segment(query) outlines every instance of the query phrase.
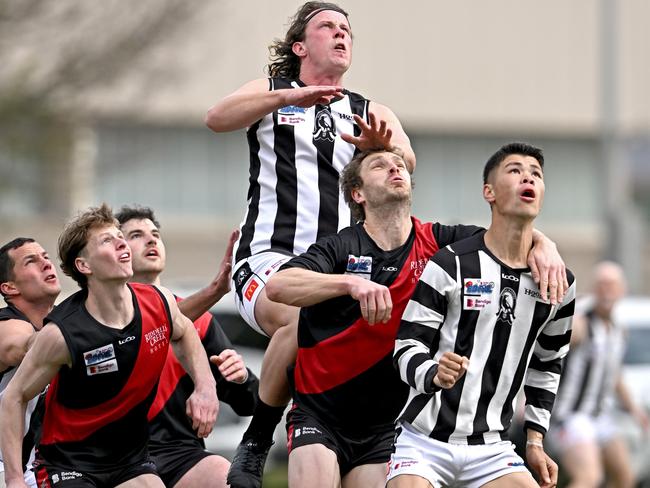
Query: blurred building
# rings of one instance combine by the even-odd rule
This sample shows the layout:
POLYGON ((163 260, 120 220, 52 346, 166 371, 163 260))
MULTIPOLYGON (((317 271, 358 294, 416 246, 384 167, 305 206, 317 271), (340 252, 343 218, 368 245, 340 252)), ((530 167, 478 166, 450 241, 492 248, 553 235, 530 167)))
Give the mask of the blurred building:
MULTIPOLYGON (((557 242, 569 266, 577 273, 582 292, 589 288, 589 267, 604 256, 622 261, 628 272, 633 291, 650 293, 648 229, 650 218, 650 35, 647 28, 650 4, 644 0, 615 0, 450 2, 439 0, 398 4, 385 0, 357 0, 340 3, 348 9, 355 38, 353 66, 346 78, 346 86, 394 109, 409 134, 418 159, 414 207, 417 217, 451 223, 489 224, 489 209, 480 196, 483 162, 503 143, 521 139, 543 147, 546 155, 546 202, 537 226, 557 242)), ((76 93, 76 106, 84 108, 74 116, 73 148, 66 166, 47 173, 0 154, 0 164, 11 165, 12 183, 0 194, 3 241, 15 234, 31 233, 51 247, 63 221, 76 210, 105 200, 114 206, 137 203, 154 206, 161 218, 169 249, 167 281, 200 284, 216 271, 227 233, 244 215, 248 179, 248 158, 244 132, 213 134, 202 123, 209 106, 248 80, 264 76, 269 41, 284 34, 287 19, 301 2, 220 0, 200 3, 188 20, 108 86, 76 93)))

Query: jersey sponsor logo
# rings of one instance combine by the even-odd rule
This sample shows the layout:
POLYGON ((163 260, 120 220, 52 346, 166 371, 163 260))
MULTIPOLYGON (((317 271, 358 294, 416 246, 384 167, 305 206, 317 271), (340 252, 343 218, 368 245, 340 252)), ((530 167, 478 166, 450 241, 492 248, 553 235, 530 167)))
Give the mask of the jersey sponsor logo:
POLYGON ((497 312, 498 320, 509 325, 512 325, 515 318, 514 311, 516 304, 516 293, 510 288, 504 288, 501 293, 499 303, 499 311, 497 312))
POLYGON ((114 349, 113 344, 109 344, 83 353, 84 362, 87 367, 96 364, 115 358, 115 353, 114 349))
POLYGON ((515 275, 502 273, 502 279, 503 279, 515 282, 519 282, 519 278, 516 276, 515 275))
POLYGON ((275 262, 266 269, 265 274, 267 276, 268 276, 273 272, 280 266, 285 263, 288 259, 280 259, 275 262))
POLYGON ((464 285, 465 295, 472 296, 491 295, 495 287, 495 283, 492 281, 487 281, 476 278, 464 278, 464 285))
POLYGON ((306 121, 304 114, 306 113, 306 109, 304 108, 290 105, 283 107, 278 110, 278 124, 283 125, 296 125, 302 123, 306 121))
POLYGON ((291 105, 278 109, 278 113, 280 114, 287 115, 304 114, 306 113, 306 109, 302 107, 291 105))
POLYGON ((146 333, 144 337, 146 342, 150 347, 150 353, 152 354, 158 350, 166 346, 168 342, 168 329, 167 325, 163 324, 155 329, 151 331, 146 333))
POLYGON ((528 296, 530 296, 537 299, 542 300, 542 296, 540 292, 535 290, 527 289, 529 288, 524 288, 524 294, 528 296))
POLYGON ((410 262, 410 268, 413 273, 413 277, 411 280, 412 284, 420 279, 419 278, 422 274, 425 267, 428 261, 428 258, 421 258, 410 262))
POLYGON ((492 300, 489 298, 485 298, 469 296, 465 296, 464 301, 463 310, 480 310, 491 304, 492 300))
POLYGON ((344 120, 353 121, 353 116, 348 114, 339 112, 337 111, 333 111, 334 114, 338 115, 339 118, 344 120))
POLYGON ((325 141, 334 142, 336 131, 335 121, 328 107, 322 107, 316 114, 313 133, 313 140, 317 141, 321 140, 325 141))
POLYGON ((383 266, 382 269, 382 271, 394 272, 398 270, 398 268, 393 266, 383 266))
POLYGON ((136 337, 134 336, 129 336, 124 339, 122 339, 118 341, 118 345, 122 345, 132 341, 136 339, 136 337))
POLYGON ((407 460, 400 462, 396 463, 393 467, 394 470, 397 470, 401 468, 405 468, 419 464, 417 460, 407 460))
POLYGON ((61 481, 73 480, 74 479, 82 478, 84 476, 80 473, 75 471, 61 471, 60 474, 61 481))
POLYGON ((525 463, 522 461, 518 461, 520 462, 509 462, 506 466, 513 467, 525 466, 525 463))
POLYGON ((307 435, 322 434, 322 431, 315 427, 304 427, 300 428, 296 428, 294 431, 294 437, 298 437, 302 435, 307 435))
POLYGON ((372 256, 357 256, 350 254, 348 257, 345 274, 357 276, 370 280, 371 276, 372 268, 372 256))
POLYGON ((252 279, 244 294, 245 298, 249 301, 251 301, 254 294, 256 290, 259 286, 259 283, 254 279, 252 279))
POLYGON ((90 376, 118 371, 118 365, 116 359, 111 359, 111 360, 101 363, 95 365, 87 366, 86 370, 88 376, 90 376))

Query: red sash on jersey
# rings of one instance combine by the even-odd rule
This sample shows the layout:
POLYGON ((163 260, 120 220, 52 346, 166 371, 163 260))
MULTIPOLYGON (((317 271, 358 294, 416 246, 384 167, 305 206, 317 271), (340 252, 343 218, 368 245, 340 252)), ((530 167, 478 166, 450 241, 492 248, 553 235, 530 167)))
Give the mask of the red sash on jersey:
MULTIPOLYGON (((185 370, 176 357, 173 348, 170 347, 167 354, 167 359, 162 371, 156 396, 153 403, 148 412, 148 420, 151 421, 163 408, 175 390, 181 378, 187 374, 185 370)), ((212 319, 212 315, 208 312, 206 312, 193 323, 201 341, 204 338, 212 319)))
POLYGON ((415 238, 411 249, 396 279, 389 287, 393 305, 392 315, 389 322, 370 325, 361 317, 339 334, 321 341, 314 347, 299 349, 295 369, 295 386, 298 392, 306 394, 321 393, 337 386, 364 372, 391 353, 403 313, 416 285, 421 270, 416 275, 410 263, 425 263, 439 248, 433 234, 431 223, 423 224, 417 219, 412 218, 415 229, 415 238))
POLYGON ((121 391, 113 398, 96 406, 78 409, 67 408, 56 401, 59 378, 58 374, 51 383, 46 398, 46 416, 43 425, 42 444, 50 444, 83 440, 101 428, 119 419, 147 398, 158 380, 167 356, 172 328, 169 322, 167 310, 158 291, 152 285, 130 284, 136 297, 142 320, 142 335, 138 356, 128 380, 121 391), (163 347, 152 348, 146 339, 146 334, 154 331, 166 325, 166 332, 163 347))

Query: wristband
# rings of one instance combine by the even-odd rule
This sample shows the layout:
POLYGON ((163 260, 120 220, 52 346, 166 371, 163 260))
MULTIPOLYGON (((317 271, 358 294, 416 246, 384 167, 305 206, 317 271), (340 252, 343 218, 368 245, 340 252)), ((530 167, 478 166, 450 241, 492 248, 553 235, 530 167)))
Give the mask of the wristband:
POLYGON ((541 441, 533 440, 527 440, 526 442, 526 446, 533 446, 538 447, 543 449, 543 445, 541 441))

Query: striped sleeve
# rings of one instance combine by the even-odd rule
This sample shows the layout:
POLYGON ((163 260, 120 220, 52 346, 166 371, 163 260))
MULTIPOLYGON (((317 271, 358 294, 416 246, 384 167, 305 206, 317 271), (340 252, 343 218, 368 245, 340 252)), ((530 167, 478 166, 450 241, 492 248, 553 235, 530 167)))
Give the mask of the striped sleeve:
POLYGON ((574 312, 576 288, 574 279, 562 302, 555 312, 554 316, 544 327, 535 344, 532 357, 527 372, 524 388, 526 398, 525 417, 525 428, 529 428, 545 434, 548 429, 551 413, 559 385, 563 359, 569 351, 572 318, 574 312))
POLYGON ((432 382, 437 370, 437 364, 433 359, 435 352, 431 350, 431 345, 435 343, 446 314, 447 304, 456 289, 456 258, 450 250, 444 249, 428 262, 404 311, 396 339, 393 360, 402 380, 421 393, 431 394, 437 389, 432 382))

